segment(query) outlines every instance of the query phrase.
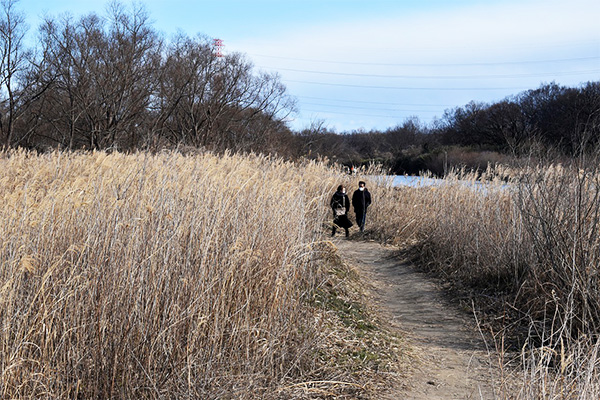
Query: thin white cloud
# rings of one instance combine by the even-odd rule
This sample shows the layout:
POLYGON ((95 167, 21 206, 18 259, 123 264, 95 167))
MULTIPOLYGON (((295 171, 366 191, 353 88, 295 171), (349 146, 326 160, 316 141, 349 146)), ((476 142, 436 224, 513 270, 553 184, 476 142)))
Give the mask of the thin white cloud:
POLYGON ((342 21, 332 21, 322 26, 309 26, 301 32, 280 32, 267 38, 250 38, 250 42, 241 42, 235 46, 244 48, 246 52, 284 56, 353 61, 360 60, 401 59, 407 55, 424 60, 455 55, 494 54, 526 53, 541 47, 546 51, 572 42, 600 40, 600 31, 597 26, 600 15, 600 2, 588 0, 561 1, 557 0, 535 1, 521 1, 515 2, 495 3, 448 10, 431 10, 419 14, 401 15, 368 20, 342 21))
MULTIPOLYGON (((426 10, 408 15, 394 15, 350 21, 331 21, 326 24, 308 26, 301 31, 279 32, 266 38, 250 37, 245 42, 231 43, 231 49, 247 53, 258 65, 275 70, 282 68, 280 72, 292 95, 344 99, 357 101, 366 100, 411 104, 422 103, 463 105, 470 101, 495 101, 524 90, 537 87, 543 82, 558 80, 560 84, 576 85, 599 75, 565 77, 565 71, 600 70, 597 59, 580 63, 517 64, 511 65, 502 64, 511 61, 552 60, 600 56, 600 30, 596 27, 600 17, 600 2, 596 0, 531 0, 526 0, 487 3, 461 8, 426 10), (453 75, 496 75, 502 78, 453 80, 378 79, 374 78, 310 74, 290 71, 289 69, 367 74, 430 75, 434 77, 453 75), (368 89, 372 86, 440 88, 439 92, 432 91, 368 89), (382 63, 403 64, 428 63, 432 67, 386 66, 382 63), (321 86, 304 82, 323 82, 357 86, 351 87, 321 86), (455 63, 491 63, 484 66, 450 66, 455 63), (476 89, 457 91, 443 90, 453 87, 476 89), (300 60, 327 60, 333 63, 319 63, 300 60), (502 90, 484 91, 479 88, 506 88, 502 90), (262 58, 256 55, 266 55, 279 58, 262 58), (529 78, 518 78, 520 74, 533 76, 529 78)), ((417 112, 384 113, 403 116, 395 119, 368 118, 367 114, 380 115, 379 111, 344 110, 321 107, 323 116, 334 126, 341 130, 363 127, 390 126, 417 112)), ((299 118, 312 119, 316 107, 300 103, 301 113, 299 118)), ((422 119, 432 118, 431 112, 422 112, 422 119)), ((439 107, 438 117, 448 107, 439 107)))

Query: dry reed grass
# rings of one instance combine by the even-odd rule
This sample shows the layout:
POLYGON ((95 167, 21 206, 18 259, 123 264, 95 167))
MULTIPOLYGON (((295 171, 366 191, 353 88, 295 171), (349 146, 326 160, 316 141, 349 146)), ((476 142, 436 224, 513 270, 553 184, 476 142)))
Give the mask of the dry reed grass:
POLYGON ((600 175, 595 162, 583 165, 530 167, 516 172, 497 167, 479 175, 456 170, 438 186, 399 189, 383 184, 376 191, 381 207, 370 219, 371 228, 384 240, 413 247, 416 260, 427 269, 435 272, 451 285, 458 297, 463 296, 469 306, 472 297, 488 317, 486 326, 492 333, 503 367, 515 361, 506 347, 517 343, 516 351, 520 354, 520 375, 513 376, 510 368, 503 368, 498 393, 504 398, 535 399, 597 399, 600 392, 600 368, 598 336, 600 313, 599 273, 600 269, 600 175))
MULTIPOLYGON (((491 324, 503 366, 512 361, 504 348, 505 339, 521 335, 519 377, 504 369, 499 392, 506 398, 583 399, 599 398, 600 390, 598 326, 600 305, 598 292, 600 196, 599 171, 585 166, 533 168, 517 173, 496 168, 483 176, 485 187, 475 181, 483 178, 459 170, 436 187, 394 188, 389 181, 362 176, 343 176, 321 163, 294 164, 262 156, 157 154, 56 153, 41 155, 20 151, 0 152, 0 266, 0 398, 271 398, 285 396, 325 397, 343 391, 356 394, 367 386, 319 358, 333 335, 318 312, 306 305, 325 282, 316 260, 331 253, 319 243, 331 217, 327 204, 334 188, 342 182, 352 191, 359 179, 367 180, 375 201, 367 217, 367 236, 417 248, 420 261, 458 288, 477 294, 489 313, 504 320, 504 331, 491 324)), ((374 167, 368 173, 382 174, 374 167)))
POLYGON ((311 355, 319 340, 319 323, 301 300, 318 282, 319 272, 314 260, 331 190, 337 185, 340 176, 320 163, 294 164, 262 156, 157 154, 55 153, 40 155, 22 151, 0 152, 0 319, 0 398, 237 398, 277 397, 277 387, 304 380, 303 375, 315 368, 311 355))

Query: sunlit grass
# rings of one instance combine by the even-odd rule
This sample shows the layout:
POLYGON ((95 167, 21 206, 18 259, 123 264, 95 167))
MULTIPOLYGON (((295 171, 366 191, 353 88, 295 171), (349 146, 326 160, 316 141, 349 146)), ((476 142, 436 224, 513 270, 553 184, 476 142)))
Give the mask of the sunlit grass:
POLYGON ((317 274, 314 244, 321 239, 321 229, 331 188, 336 184, 336 174, 320 163, 294 164, 262 156, 157 154, 57 153, 42 155, 20 151, 0 153, 0 296, 0 398, 202 398, 267 396, 281 382, 294 381, 307 371, 317 323, 300 301, 313 287, 317 274))
POLYGON ((543 165, 515 170, 497 168, 486 171, 483 175, 457 171, 449 175, 442 184, 433 187, 399 188, 383 185, 377 188, 377 197, 382 206, 371 215, 370 225, 374 235, 383 240, 411 247, 416 261, 428 270, 433 271, 451 285, 453 291, 466 299, 475 298, 477 304, 487 315, 488 319, 484 328, 490 332, 504 362, 520 360, 519 375, 511 375, 515 369, 503 368, 498 394, 508 398, 537 399, 597 399, 600 392, 600 366, 597 334, 600 322, 600 295, 598 291, 600 264, 600 176, 595 162, 583 166, 543 165), (510 358, 514 351, 521 354, 517 360, 510 358), (517 344, 508 354, 508 343, 517 344))
MULTIPOLYGON (((596 169, 559 166, 506 171, 497 168, 483 176, 458 171, 437 187, 397 188, 364 175, 347 177, 319 162, 289 163, 279 159, 253 155, 161 154, 53 153, 42 155, 21 151, 0 152, 0 322, 0 398, 156 398, 160 397, 235 398, 277 397, 297 387, 297 382, 329 382, 362 391, 363 385, 335 378, 334 365, 328 365, 325 334, 332 335, 311 303, 325 285, 317 258, 323 255, 324 230, 331 218, 328 202, 337 184, 346 184, 351 194, 359 179, 366 180, 375 200, 367 215, 367 237, 414 248, 420 262, 460 290, 481 295, 487 308, 505 321, 504 330, 492 332, 502 354, 502 344, 517 336, 521 368, 504 369, 499 392, 510 398, 597 398, 600 392, 597 331, 600 300, 598 293, 600 186, 596 169), (484 190, 475 189, 481 180, 487 182, 484 190)), ((343 324, 348 301, 324 296, 343 324)))

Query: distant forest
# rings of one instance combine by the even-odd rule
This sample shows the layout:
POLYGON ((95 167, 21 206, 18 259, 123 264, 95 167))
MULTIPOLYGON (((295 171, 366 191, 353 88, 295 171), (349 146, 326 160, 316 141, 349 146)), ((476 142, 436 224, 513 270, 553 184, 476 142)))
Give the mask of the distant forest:
POLYGON ((414 117, 384 131, 357 131, 340 133, 329 131, 324 122, 316 122, 299 132, 292 131, 285 121, 296 111, 295 99, 289 94, 277 75, 255 71, 251 62, 241 53, 218 56, 211 37, 181 35, 167 42, 153 27, 143 6, 124 7, 121 3, 113 3, 107 15, 101 17, 93 13, 79 17, 47 17, 37 30, 36 45, 31 49, 25 42, 27 31, 24 15, 16 8, 16 0, 3 1, 0 19, 0 148, 19 147, 44 151, 53 149, 129 151, 146 150, 155 151, 166 148, 247 151, 275 154, 288 158, 325 158, 341 164, 358 166, 376 162, 382 163, 396 173, 414 174, 426 169, 440 175, 450 166, 482 168, 489 163, 504 162, 549 149, 566 157, 596 149, 600 135, 600 81, 587 83, 575 88, 549 83, 492 104, 474 102, 446 111, 442 117, 427 126, 414 117))
POLYGON ((397 174, 414 174, 427 170, 441 176, 450 167, 466 168, 471 170, 484 169, 490 164, 500 163, 511 164, 530 157, 568 158, 597 150, 600 139, 600 81, 587 83, 576 88, 550 83, 491 104, 472 102, 462 107, 446 110, 443 116, 429 125, 422 124, 417 118, 409 119, 395 127, 383 131, 355 132, 335 134, 318 125, 300 132, 303 154, 318 154, 348 165, 363 165, 372 162, 381 162, 397 174))

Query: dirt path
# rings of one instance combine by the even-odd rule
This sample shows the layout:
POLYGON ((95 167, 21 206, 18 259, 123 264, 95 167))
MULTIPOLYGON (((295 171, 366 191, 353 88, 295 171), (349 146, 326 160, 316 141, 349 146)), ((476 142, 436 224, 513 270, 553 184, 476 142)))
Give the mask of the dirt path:
POLYGON ((457 309, 444 300, 441 292, 424 274, 417 271, 411 266, 394 257, 394 250, 372 242, 337 239, 334 242, 338 249, 340 256, 347 262, 356 267, 365 283, 365 287, 369 296, 375 301, 384 317, 389 318, 391 325, 402 332, 408 339, 421 361, 411 365, 411 376, 404 386, 389 394, 387 398, 392 399, 494 399, 490 383, 492 378, 489 361, 483 340, 477 333, 473 316, 457 309))

